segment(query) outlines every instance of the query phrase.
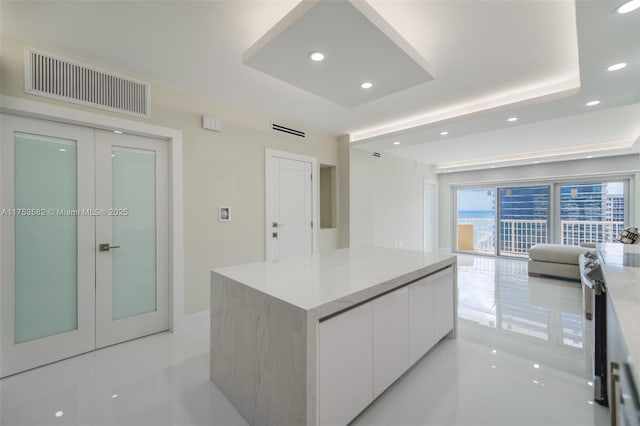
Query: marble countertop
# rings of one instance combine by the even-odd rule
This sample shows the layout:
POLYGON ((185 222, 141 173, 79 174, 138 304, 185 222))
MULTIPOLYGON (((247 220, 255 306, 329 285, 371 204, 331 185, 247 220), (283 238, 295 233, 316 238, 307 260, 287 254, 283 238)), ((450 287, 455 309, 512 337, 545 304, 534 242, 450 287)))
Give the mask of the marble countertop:
POLYGON ((620 324, 622 334, 629 353, 629 362, 632 367, 636 384, 640 387, 640 265, 632 267, 622 266, 624 259, 628 265, 630 259, 640 258, 640 245, 610 244, 599 244, 598 248, 605 258, 606 263, 603 267, 603 271, 609 296, 615 311, 616 316, 620 324))
POLYGON ((371 247, 341 249, 312 256, 280 261, 269 261, 215 269, 213 273, 221 275, 305 310, 322 314, 360 302, 383 292, 441 269, 455 262, 455 255, 439 253, 428 253, 406 250, 371 247), (329 304, 333 307, 329 310, 321 309, 329 304))

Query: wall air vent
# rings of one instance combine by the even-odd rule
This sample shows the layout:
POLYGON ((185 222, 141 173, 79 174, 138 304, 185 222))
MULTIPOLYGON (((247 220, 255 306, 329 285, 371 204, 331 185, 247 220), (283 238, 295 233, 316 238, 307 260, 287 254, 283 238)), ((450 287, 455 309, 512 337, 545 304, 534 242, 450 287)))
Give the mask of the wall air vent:
POLYGON ((373 157, 380 158, 381 156, 382 155, 378 152, 373 152, 373 157))
POLYGON ((272 124, 272 130, 287 133, 298 137, 305 138, 306 138, 306 132, 294 129, 280 125, 273 123, 272 124))
POLYGON ((150 118, 150 84, 124 76, 100 70, 88 65, 69 60, 29 48, 25 48, 25 91, 30 94, 57 99, 140 117, 150 118))

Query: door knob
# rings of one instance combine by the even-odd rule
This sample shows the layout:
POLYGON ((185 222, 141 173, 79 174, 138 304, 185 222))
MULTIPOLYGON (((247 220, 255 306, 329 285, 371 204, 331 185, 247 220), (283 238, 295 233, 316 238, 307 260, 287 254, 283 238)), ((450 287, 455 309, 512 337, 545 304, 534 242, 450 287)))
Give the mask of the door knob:
POLYGON ((104 251, 108 251, 111 249, 120 248, 120 246, 113 246, 108 243, 102 243, 100 244, 99 245, 99 251, 104 252, 104 251))

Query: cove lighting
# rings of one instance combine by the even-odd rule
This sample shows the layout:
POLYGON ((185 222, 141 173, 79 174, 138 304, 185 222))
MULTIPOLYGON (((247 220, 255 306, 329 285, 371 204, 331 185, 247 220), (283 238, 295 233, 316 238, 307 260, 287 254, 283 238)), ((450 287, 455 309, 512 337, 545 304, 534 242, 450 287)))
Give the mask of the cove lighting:
POLYGON ((595 106, 601 103, 600 102, 599 100, 593 100, 588 102, 587 101, 586 106, 595 106))
POLYGON ((608 71, 616 71, 624 68, 628 65, 624 62, 620 62, 612 65, 607 68, 608 71))
POLYGON ((449 134, 449 132, 447 131, 444 131, 440 132, 440 134, 441 136, 445 136, 449 134))
POLYGON ((506 120, 506 121, 510 122, 514 122, 518 120, 518 118, 516 117, 511 117, 506 120))
POLYGON ((364 81, 366 82, 361 83, 360 87, 363 89, 369 89, 374 85, 370 82, 368 81, 364 81))
POLYGON ((640 8, 640 0, 629 0, 617 8, 617 12, 621 14, 625 14, 633 11, 639 8, 640 8))
POLYGON ((311 60, 317 62, 323 61, 325 59, 325 55, 321 52, 315 51, 317 52, 313 52, 309 55, 311 60))

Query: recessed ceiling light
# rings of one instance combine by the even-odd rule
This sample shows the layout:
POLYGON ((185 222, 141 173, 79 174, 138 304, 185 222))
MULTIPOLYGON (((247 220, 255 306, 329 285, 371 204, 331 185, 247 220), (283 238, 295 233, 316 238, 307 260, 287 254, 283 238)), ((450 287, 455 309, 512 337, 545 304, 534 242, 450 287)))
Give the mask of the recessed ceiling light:
POLYGON ((441 136, 445 136, 449 134, 449 132, 447 131, 444 131, 440 132, 440 134, 441 136))
POLYGON ((617 12, 621 14, 625 14, 633 11, 639 8, 640 8, 640 0, 629 0, 617 8, 617 12))
POLYGON ((620 62, 612 65, 607 68, 608 71, 616 71, 624 68, 628 65, 624 62, 620 62))
POLYGON ((364 81, 366 82, 361 83, 360 87, 364 89, 370 89, 373 85, 373 83, 368 81, 364 81))
POLYGON ((584 158, 588 159, 592 159, 593 157, 593 155, 589 155, 584 158))
POLYGON ((64 414, 64 412, 60 411, 58 411, 55 413, 55 417, 62 417, 64 414))
POLYGON ((510 122, 514 122, 518 120, 518 117, 511 117, 506 120, 506 121, 510 122))
POLYGON ((495 167, 497 166, 493 165, 489 167, 492 169, 497 168, 495 167))
POLYGON ((118 398, 118 394, 114 394, 110 397, 113 399, 114 399, 118 398))
POLYGON ((394 145, 398 145, 401 143, 398 141, 393 142, 394 145))
POLYGON ((534 161, 533 164, 538 164, 541 162, 539 161, 534 161))
POLYGON ((62 148, 59 148, 58 151, 62 152, 66 152, 66 149, 62 148))
POLYGON ((114 130, 114 133, 119 134, 123 134, 123 132, 119 130, 114 130))
POLYGON ((540 365, 536 363, 537 364, 535 364, 532 366, 536 369, 539 369, 540 367, 540 365))
POLYGON ((312 52, 309 56, 312 61, 319 62, 324 60, 325 59, 325 55, 321 52, 317 51, 313 52, 312 52))
POLYGON ((599 100, 593 100, 588 102, 587 101, 586 106, 595 106, 601 103, 600 102, 599 100))

